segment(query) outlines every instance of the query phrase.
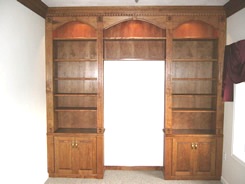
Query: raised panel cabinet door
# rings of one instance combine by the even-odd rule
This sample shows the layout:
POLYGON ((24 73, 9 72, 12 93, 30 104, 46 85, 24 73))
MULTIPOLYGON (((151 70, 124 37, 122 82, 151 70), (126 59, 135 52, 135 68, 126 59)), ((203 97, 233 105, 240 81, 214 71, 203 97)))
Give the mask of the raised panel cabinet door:
POLYGON ((204 175, 210 176, 214 176, 215 174, 216 150, 216 142, 215 138, 199 138, 197 143, 194 144, 196 144, 194 164, 194 174, 200 176, 206 176, 204 175))
POLYGON ((96 146, 96 137, 76 137, 76 141, 75 142, 76 146, 75 153, 74 162, 76 169, 77 170, 79 174, 84 175, 96 174, 97 170, 96 153, 97 155, 96 146))
POLYGON ((72 159, 74 155, 73 150, 74 149, 72 145, 74 144, 74 138, 72 137, 55 137, 55 173, 60 174, 72 174, 74 166, 73 161, 72 159))
POLYGON ((193 155, 192 142, 189 140, 191 139, 185 138, 180 137, 178 138, 173 138, 173 148, 172 171, 172 175, 177 176, 189 176, 193 174, 193 155))

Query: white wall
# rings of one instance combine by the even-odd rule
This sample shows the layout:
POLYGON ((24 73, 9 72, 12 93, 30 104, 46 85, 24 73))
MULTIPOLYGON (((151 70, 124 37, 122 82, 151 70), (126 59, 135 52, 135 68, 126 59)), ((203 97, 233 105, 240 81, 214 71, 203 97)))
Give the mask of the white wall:
MULTIPOLYGON (((245 167, 243 166, 238 162, 231 156, 232 142, 232 135, 233 113, 233 103, 231 102, 226 102, 225 105, 224 129, 224 146, 223 150, 224 154, 223 157, 225 156, 226 154, 226 160, 223 158, 222 175, 222 182, 225 184, 243 184, 245 183, 245 179, 244 175, 245 171, 245 167)), ((245 26, 244 21, 245 13, 245 9, 242 9, 242 10, 233 15, 227 19, 227 44, 231 44, 232 43, 240 40, 245 39, 245 26)))
POLYGON ((45 70, 45 23, 44 19, 40 17, 15 0, 0 0, 0 9, 1 13, 0 20, 0 33, 1 37, 0 50, 0 114, 0 126, 1 130, 0 137, 1 144, 0 159, 0 165, 1 181, 7 184, 21 183, 30 184, 43 184, 47 178, 46 141, 46 127, 45 70))
POLYGON ((105 166, 163 166, 163 130, 162 132, 164 121, 164 78, 165 72, 164 65, 164 61, 105 61, 104 68, 104 105, 105 111, 104 115, 105 137, 105 166))

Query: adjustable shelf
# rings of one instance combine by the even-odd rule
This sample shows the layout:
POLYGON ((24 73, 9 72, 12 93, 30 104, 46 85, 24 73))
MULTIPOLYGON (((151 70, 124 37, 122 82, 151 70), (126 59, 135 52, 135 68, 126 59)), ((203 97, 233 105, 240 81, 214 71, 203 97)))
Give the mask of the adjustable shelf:
POLYGON ((68 134, 71 133, 71 134, 75 133, 84 134, 88 134, 92 133, 93 134, 97 133, 97 129, 95 128, 59 128, 54 132, 57 133, 64 133, 68 134))
POLYGON ((88 59, 84 58, 80 58, 72 59, 67 58, 63 59, 64 58, 60 58, 58 59, 54 59, 54 62, 70 62, 68 63, 73 62, 97 62, 97 59, 92 59, 86 58, 88 59))
POLYGON ((54 96, 63 97, 68 96, 66 97, 75 96, 97 96, 97 93, 57 93, 55 94, 54 95, 54 96))
POLYGON ((57 41, 97 41, 97 37, 88 37, 90 38, 86 37, 66 37, 64 38, 55 38, 52 40, 57 41))
POLYGON ((97 109, 97 107, 64 107, 60 108, 56 108, 55 111, 59 112, 64 111, 96 111, 97 109))
POLYGON ((196 81, 201 80, 199 81, 204 81, 208 80, 209 82, 209 80, 214 81, 218 80, 215 78, 172 78, 172 80, 192 80, 196 81))
POLYGON ((179 135, 183 135, 187 136, 186 135, 190 136, 197 135, 213 135, 215 134, 215 130, 206 129, 208 130, 202 129, 173 129, 172 132, 172 134, 176 135, 174 136, 179 135))
POLYGON ((172 111, 175 112, 184 112, 188 113, 191 112, 195 112, 210 113, 214 113, 217 111, 214 109, 200 108, 172 108, 172 111))
POLYGON ((140 40, 145 41, 149 40, 147 41, 156 40, 166 40, 166 37, 104 37, 105 42, 106 41, 111 40, 116 40, 114 41, 119 40, 137 40, 142 41, 140 40))
POLYGON ((79 78, 81 77, 74 78, 60 77, 58 78, 54 78, 54 80, 97 80, 97 78, 91 77, 83 77, 79 78))
POLYGON ((173 92, 172 96, 183 97, 188 97, 192 98, 197 96, 198 97, 206 97, 215 98, 218 96, 215 94, 183 94, 185 93, 182 94, 178 93, 174 94, 173 92))
POLYGON ((211 59, 213 58, 208 59, 204 59, 196 58, 197 59, 188 58, 184 59, 186 58, 179 58, 177 59, 173 59, 172 63, 173 62, 216 62, 219 60, 215 59, 211 59))

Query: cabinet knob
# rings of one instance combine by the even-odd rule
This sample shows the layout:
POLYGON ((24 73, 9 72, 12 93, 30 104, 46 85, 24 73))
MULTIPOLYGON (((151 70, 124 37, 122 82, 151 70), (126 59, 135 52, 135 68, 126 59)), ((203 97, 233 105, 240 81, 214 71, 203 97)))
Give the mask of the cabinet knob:
POLYGON ((71 145, 72 145, 72 148, 74 148, 75 144, 73 141, 71 145))
POLYGON ((198 145, 196 143, 194 147, 196 150, 198 147, 198 145))
POLYGON ((191 143, 191 149, 194 149, 195 148, 195 144, 193 143, 191 143))

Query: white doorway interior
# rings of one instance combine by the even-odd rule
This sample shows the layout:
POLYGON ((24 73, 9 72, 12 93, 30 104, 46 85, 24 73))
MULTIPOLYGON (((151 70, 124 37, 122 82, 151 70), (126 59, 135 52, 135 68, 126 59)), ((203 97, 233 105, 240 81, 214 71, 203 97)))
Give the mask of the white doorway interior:
POLYGON ((163 149, 164 145, 162 128, 164 128, 164 99, 165 61, 104 61, 104 110, 105 142, 105 166, 163 166, 163 149))

